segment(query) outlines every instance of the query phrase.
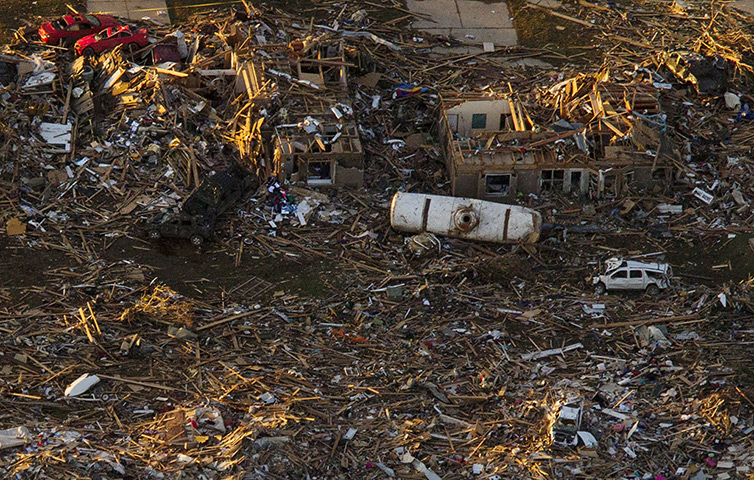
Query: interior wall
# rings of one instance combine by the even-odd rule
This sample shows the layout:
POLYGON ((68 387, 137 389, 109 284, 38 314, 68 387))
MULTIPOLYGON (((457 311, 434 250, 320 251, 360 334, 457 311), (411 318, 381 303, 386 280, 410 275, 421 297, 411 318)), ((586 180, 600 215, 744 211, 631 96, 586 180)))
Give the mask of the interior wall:
POLYGON ((457 115, 458 119, 456 132, 464 136, 469 136, 472 132, 472 119, 473 114, 487 114, 487 121, 484 129, 473 129, 473 131, 479 132, 486 131, 501 131, 500 116, 504 114, 509 116, 511 112, 509 100, 505 99, 499 99, 497 100, 490 100, 468 101, 453 107, 446 110, 446 115, 457 115))

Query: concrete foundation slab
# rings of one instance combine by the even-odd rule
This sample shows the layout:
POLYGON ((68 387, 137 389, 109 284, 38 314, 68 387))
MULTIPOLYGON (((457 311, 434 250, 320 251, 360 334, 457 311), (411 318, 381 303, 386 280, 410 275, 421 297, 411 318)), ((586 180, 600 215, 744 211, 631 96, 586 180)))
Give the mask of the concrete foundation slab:
POLYGON ((746 12, 750 15, 754 15, 754 0, 734 0, 730 5, 746 12))
POLYGON ((418 19, 412 23, 413 28, 433 34, 450 36, 465 43, 478 44, 480 50, 482 42, 489 42, 499 46, 509 46, 517 44, 517 38, 506 1, 494 2, 470 0, 408 0, 407 5, 411 11, 430 17, 432 20, 418 19))
POLYGON ((165 0, 87 0, 87 12, 95 12, 104 13, 133 20, 138 20, 146 17, 161 23, 168 24, 170 23, 167 6, 165 0))

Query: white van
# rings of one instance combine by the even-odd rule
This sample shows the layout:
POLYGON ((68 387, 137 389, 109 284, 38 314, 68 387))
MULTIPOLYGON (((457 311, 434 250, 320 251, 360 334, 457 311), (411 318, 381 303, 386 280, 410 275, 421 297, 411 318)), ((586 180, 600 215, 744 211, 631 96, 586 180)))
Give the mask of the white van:
POLYGON ((593 277, 592 282, 595 287, 595 293, 602 294, 609 290, 642 290, 651 295, 656 295, 662 290, 669 287, 672 274, 672 269, 668 264, 660 263, 643 262, 631 260, 625 260, 614 257, 606 260, 604 273, 593 277))

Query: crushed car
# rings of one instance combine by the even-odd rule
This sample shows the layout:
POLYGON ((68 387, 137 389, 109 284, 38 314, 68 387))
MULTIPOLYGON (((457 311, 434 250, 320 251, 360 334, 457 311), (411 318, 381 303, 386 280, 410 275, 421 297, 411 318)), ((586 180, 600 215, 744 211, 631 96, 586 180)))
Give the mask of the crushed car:
POLYGON ((88 56, 92 56, 113 48, 119 45, 124 45, 127 51, 133 53, 137 50, 146 46, 150 43, 146 28, 141 28, 134 30, 128 25, 108 28, 96 34, 86 36, 78 40, 75 44, 75 50, 78 55, 88 56))
POLYGON ((157 215, 145 227, 147 235, 151 240, 158 240, 164 238, 173 238, 188 239, 193 244, 198 247, 211 238, 219 216, 225 212, 241 199, 254 185, 254 177, 244 168, 237 164, 224 171, 212 172, 184 202, 181 211, 177 213, 170 212, 157 215))
POLYGON ((71 46, 78 40, 87 36, 96 34, 105 29, 119 26, 118 20, 108 15, 77 14, 75 15, 66 15, 60 18, 50 22, 43 23, 38 30, 38 33, 42 42, 49 45, 60 45, 71 46))
POLYGON ((719 55, 711 56, 705 56, 696 52, 681 50, 672 52, 664 52, 661 56, 662 64, 666 68, 681 81, 692 85, 698 94, 721 94, 727 90, 727 61, 719 55))
POLYGON ((650 295, 657 295, 660 291, 668 288, 671 284, 672 268, 668 264, 656 262, 645 262, 633 260, 625 260, 617 257, 613 257, 605 261, 603 272, 594 276, 591 280, 597 294, 603 294, 610 290, 637 290, 644 291, 650 295))
POLYGON ((577 445, 579 436, 578 434, 581 424, 583 410, 581 401, 577 398, 573 398, 568 400, 565 405, 561 406, 557 417, 553 423, 551 429, 551 438, 553 447, 563 449, 573 447, 577 445))

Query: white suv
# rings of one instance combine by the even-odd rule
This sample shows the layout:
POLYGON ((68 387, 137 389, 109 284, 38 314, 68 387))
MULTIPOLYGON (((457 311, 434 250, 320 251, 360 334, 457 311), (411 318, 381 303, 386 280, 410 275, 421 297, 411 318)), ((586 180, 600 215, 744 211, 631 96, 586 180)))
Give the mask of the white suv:
POLYGON ((673 271, 669 265, 661 263, 653 263, 619 259, 614 257, 609 259, 605 263, 605 272, 592 278, 592 282, 595 287, 595 293, 602 294, 609 290, 644 290, 651 295, 656 295, 661 290, 669 287, 673 271))

